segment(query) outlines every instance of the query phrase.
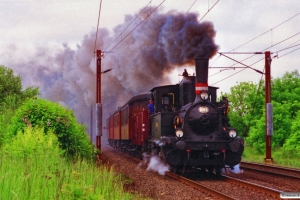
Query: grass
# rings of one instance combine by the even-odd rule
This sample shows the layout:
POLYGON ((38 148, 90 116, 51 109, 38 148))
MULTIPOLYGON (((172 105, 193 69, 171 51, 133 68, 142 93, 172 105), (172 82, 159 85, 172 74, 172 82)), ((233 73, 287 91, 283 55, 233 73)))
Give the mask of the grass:
POLYGON ((112 169, 109 169, 104 166, 97 167, 85 161, 80 161, 73 163, 69 163, 62 159, 53 158, 50 154, 44 155, 36 155, 30 158, 21 157, 15 158, 3 154, 2 151, 0 169, 0 182, 2 183, 0 186, 0 199, 22 199, 26 200, 43 199, 47 200, 54 199, 108 199, 133 199, 132 195, 123 191, 123 182, 129 180, 122 180, 121 176, 114 173, 112 169))
POLYGON ((113 200, 142 199, 124 191, 122 186, 131 181, 116 173, 112 169, 102 165, 98 166, 91 161, 76 159, 76 161, 68 161, 62 156, 62 152, 55 144, 55 137, 49 133, 43 136, 42 130, 28 130, 23 137, 27 138, 28 144, 22 139, 23 145, 21 148, 13 146, 16 144, 21 145, 18 136, 11 144, 2 147, 0 153, 0 199, 5 199, 10 200, 14 199, 23 200, 53 200, 79 199, 98 200, 113 200), (41 141, 45 144, 51 144, 50 146, 44 145, 39 146, 37 141, 41 141), (34 141, 32 137, 36 138, 34 141), (31 148, 33 146, 33 152, 31 148))
MULTIPOLYGON (((16 137, 10 142, 2 145, 0 152, 0 199, 15 200, 53 200, 79 199, 94 200, 113 200, 144 199, 141 197, 124 191, 123 187, 132 181, 120 174, 116 174, 113 169, 103 165, 98 166, 92 161, 77 159, 69 161, 63 157, 63 152, 59 147, 56 135, 50 132, 45 134, 43 129, 37 129, 27 128, 24 133, 18 133, 16 137)), ((300 168, 300 163, 296 153, 290 152, 283 152, 275 149, 272 153, 275 164, 285 166, 300 168)), ((246 146, 243 156, 244 161, 258 162, 263 163, 265 155, 259 153, 250 147, 246 146)))
MULTIPOLYGON (((280 149, 272 149, 271 154, 271 155, 273 159, 273 164, 276 165, 287 167, 296 168, 300 168, 300 161, 299 156, 295 153, 297 152, 291 152, 283 151, 280 149)), ((259 153, 253 148, 248 146, 245 146, 245 147, 242 160, 245 161, 251 162, 264 163, 264 159, 266 156, 265 154, 259 153)))

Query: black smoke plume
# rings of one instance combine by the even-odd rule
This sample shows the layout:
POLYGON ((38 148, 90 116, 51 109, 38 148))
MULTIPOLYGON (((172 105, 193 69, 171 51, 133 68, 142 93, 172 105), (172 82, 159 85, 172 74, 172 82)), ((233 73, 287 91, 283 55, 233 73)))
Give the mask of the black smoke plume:
MULTIPOLYGON (((112 53, 107 53, 103 60, 103 66, 114 69, 105 76, 104 83, 107 87, 104 91, 104 98, 108 102, 121 105, 127 101, 131 96, 149 91, 152 87, 169 83, 170 81, 165 76, 176 67, 188 64, 194 64, 194 59, 198 57, 203 57, 210 58, 216 53, 217 47, 214 42, 215 31, 211 22, 198 23, 197 14, 193 13, 187 14, 179 13, 175 11, 171 11, 167 13, 161 13, 155 12, 148 18, 144 20, 150 13, 150 9, 140 14, 131 26, 134 27, 143 20, 145 21, 137 28, 114 49, 112 53)), ((136 16, 127 15, 123 24, 117 26, 114 30, 114 35, 118 36, 136 16)), ((105 40, 97 46, 101 49, 109 44, 110 40, 105 40)))
MULTIPOLYGON (((103 115, 105 119, 111 113, 119 106, 122 105, 134 95, 148 92, 152 87, 171 83, 167 76, 175 67, 189 64, 194 65, 194 58, 201 57, 211 58, 216 52, 218 47, 214 43, 215 30, 212 23, 208 22, 198 23, 198 15, 194 13, 185 14, 174 11, 163 13, 157 10, 147 17, 152 10, 149 8, 140 13, 138 17, 135 15, 126 15, 122 24, 117 25, 114 29, 112 34, 105 28, 99 29, 96 49, 99 49, 108 51, 118 43, 111 53, 107 53, 102 60, 102 70, 111 68, 114 70, 102 75, 102 91, 103 115), (122 37, 126 35, 132 31, 122 42, 120 36, 112 45, 111 43, 114 39, 122 33, 122 37), (136 16, 138 18, 128 27, 127 32, 123 32, 128 25, 136 16), (141 23, 133 32, 132 29, 140 23, 141 23), (110 44, 110 48, 104 49, 110 44)), ((94 49, 95 36, 96 30, 86 35, 78 46, 74 51, 66 43, 62 47, 43 47, 38 48, 35 55, 13 63, 12 68, 23 77, 23 84, 26 86, 36 86, 40 88, 41 96, 46 99, 59 102, 74 110, 79 120, 89 124, 91 107, 95 102, 95 81, 96 67, 94 49)))

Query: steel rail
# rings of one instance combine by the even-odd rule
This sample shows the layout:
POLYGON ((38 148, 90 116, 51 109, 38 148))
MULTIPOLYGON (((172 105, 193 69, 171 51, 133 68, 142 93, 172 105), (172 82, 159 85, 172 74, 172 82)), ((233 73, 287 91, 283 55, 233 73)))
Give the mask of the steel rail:
MULTIPOLYGON (((237 198, 232 197, 205 186, 204 185, 191 180, 171 172, 166 172, 166 176, 182 183, 200 191, 202 191, 210 195, 214 196, 223 200, 234 200, 237 198)), ((135 157, 130 156, 127 154, 122 153, 122 155, 126 156, 129 160, 130 159, 136 163, 138 163, 143 162, 143 161, 135 157)), ((117 152, 120 153, 122 152, 117 152)))
POLYGON ((244 169, 249 171, 258 172, 266 174, 275 176, 283 178, 287 178, 292 179, 298 181, 300 181, 300 177, 290 175, 277 172, 266 171, 261 169, 257 169, 249 167, 244 166, 240 166, 241 169, 244 169))
POLYGON ((256 166, 268 168, 273 169, 286 171, 290 173, 299 173, 300 176, 300 169, 295 168, 283 167, 281 166, 267 165, 259 163, 247 162, 244 161, 239 164, 241 164, 240 167, 243 167, 243 164, 254 166, 256 166))
POLYGON ((232 200, 237 199, 229 196, 220 192, 205 186, 204 185, 191 180, 173 173, 171 172, 167 172, 166 174, 167 176, 172 178, 195 189, 199 190, 204 192, 215 196, 221 199, 228 200, 232 200))
MULTIPOLYGON (((166 172, 166 176, 182 183, 200 191, 202 191, 208 194, 216 197, 222 199, 228 199, 232 200, 237 198, 236 197, 232 197, 213 189, 206 186, 200 183, 170 172, 166 172)), ((229 183, 236 184, 243 187, 252 189, 273 197, 278 198, 283 191, 278 190, 264 186, 249 182, 241 180, 224 175, 221 176, 223 177, 222 181, 225 181, 229 183)), ((138 158, 130 156, 129 155, 119 151, 115 151, 130 159, 136 163, 142 162, 143 161, 138 158)))
POLYGON ((249 188, 259 191, 266 194, 277 198, 280 197, 280 193, 284 192, 279 190, 278 190, 264 186, 249 182, 241 180, 224 175, 221 175, 224 177, 224 181, 236 184, 249 188))

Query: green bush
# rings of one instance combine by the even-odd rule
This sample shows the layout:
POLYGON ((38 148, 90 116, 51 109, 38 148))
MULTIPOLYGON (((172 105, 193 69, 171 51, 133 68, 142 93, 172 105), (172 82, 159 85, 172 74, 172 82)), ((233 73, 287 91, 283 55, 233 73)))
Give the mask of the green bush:
POLYGON ((3 143, 4 138, 7 133, 7 127, 8 127, 7 125, 9 124, 12 117, 14 113, 15 112, 10 109, 6 109, 5 113, 1 113, 0 116, 0 128, 1 126, 0 131, 0 149, 3 143))
POLYGON ((300 135, 300 126, 299 122, 300 118, 300 112, 299 110, 295 119, 292 124, 291 128, 291 132, 290 136, 287 139, 284 145, 283 146, 282 150, 285 151, 290 154, 294 154, 294 155, 299 157, 300 155, 300 135))
POLYGON ((11 119, 16 109, 27 99, 33 98, 37 96, 39 92, 38 88, 28 87, 23 90, 21 89, 23 88, 22 83, 22 79, 20 75, 16 76, 15 77, 14 72, 13 70, 2 65, 0 65, 0 128, 1 126, 0 133, 0 147, 2 146, 3 142, 4 135, 6 134, 7 130, 7 126, 11 119))
POLYGON ((12 157, 18 157, 29 158, 39 154, 45 155, 45 152, 49 152, 51 151, 53 156, 62 154, 63 152, 64 151, 57 147, 59 147, 59 143, 56 135, 51 131, 48 131, 45 135, 44 130, 44 128, 40 128, 38 127, 34 128, 30 127, 26 127, 24 131, 18 131, 17 136, 13 137, 11 141, 6 143, 2 147, 6 154, 7 154, 12 157))
POLYGON ((124 192, 123 187, 129 180, 115 173, 112 168, 103 165, 99 166, 92 162, 85 160, 70 160, 66 159, 62 156, 64 152, 59 147, 57 135, 49 131, 45 134, 43 128, 36 128, 26 127, 24 131, 19 131, 13 139, 4 144, 0 150, 0 199, 20 199, 18 200, 39 199, 55 200, 78 199, 94 200, 103 199, 143 199, 141 198, 135 198, 129 193, 124 192))
POLYGON ((42 99, 30 99, 26 101, 22 106, 18 108, 11 120, 11 124, 9 125, 7 134, 5 136, 4 140, 9 140, 13 137, 20 131, 24 131, 26 127, 44 127, 44 131, 47 132, 51 130, 57 135, 60 146, 64 151, 65 149, 66 154, 72 158, 78 157, 90 159, 94 159, 96 154, 96 150, 94 146, 91 141, 90 141, 86 132, 86 127, 81 124, 77 123, 76 119, 74 115, 73 111, 67 109, 56 103, 42 99))

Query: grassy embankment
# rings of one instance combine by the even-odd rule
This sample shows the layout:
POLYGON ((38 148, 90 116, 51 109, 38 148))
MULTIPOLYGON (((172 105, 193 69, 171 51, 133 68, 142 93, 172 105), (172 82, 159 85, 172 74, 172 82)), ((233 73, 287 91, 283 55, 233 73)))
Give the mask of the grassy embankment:
MULTIPOLYGON (((94 162, 83 160, 69 161, 62 156, 63 152, 58 146, 57 137, 51 133, 44 134, 43 130, 39 129, 28 129, 25 133, 20 134, 9 144, 3 145, 0 151, 0 199, 45 199, 49 200, 54 199, 96 199, 143 199, 123 191, 123 185, 131 181, 118 174, 111 169, 105 166, 97 166, 94 162)), ((300 168, 300 163, 297 157, 290 154, 283 155, 280 151, 274 150, 272 154, 275 164, 285 166, 300 168)), ((263 163, 265 155, 260 154, 250 147, 246 147, 243 156, 243 160, 247 161, 263 163)))
POLYGON ((85 160, 69 161, 62 156, 63 152, 58 146, 56 135, 49 133, 45 135, 42 130, 31 130, 25 131, 25 137, 20 135, 9 144, 3 145, 0 151, 0 199, 17 199, 24 200, 45 199, 49 200, 84 199, 96 200, 103 199, 111 200, 112 199, 135 199, 138 197, 123 191, 123 185, 131 181, 117 174, 111 169, 105 166, 97 166, 94 162, 85 160))
MULTIPOLYGON (((283 152, 279 150, 275 149, 272 149, 271 154, 273 159, 274 165, 278 165, 286 167, 296 168, 300 168, 300 161, 299 156, 297 156, 296 152, 283 152)), ((258 153, 256 150, 251 147, 246 146, 243 155, 243 161, 255 162, 260 163, 264 163, 264 158, 267 156, 264 154, 258 153)))

